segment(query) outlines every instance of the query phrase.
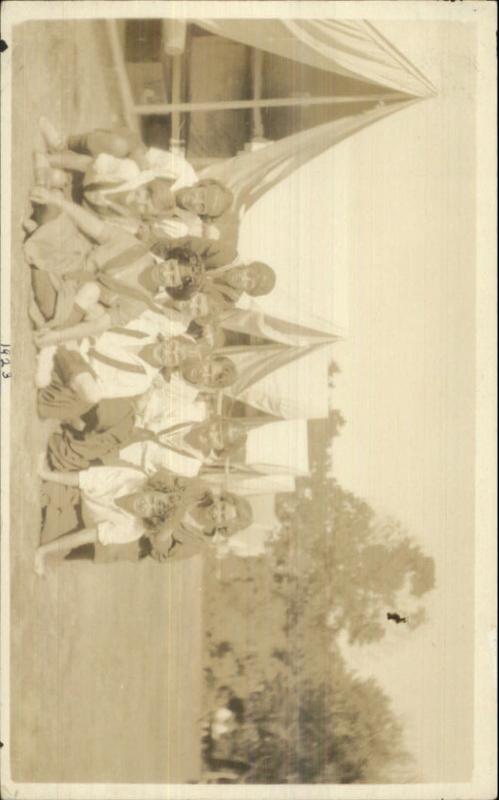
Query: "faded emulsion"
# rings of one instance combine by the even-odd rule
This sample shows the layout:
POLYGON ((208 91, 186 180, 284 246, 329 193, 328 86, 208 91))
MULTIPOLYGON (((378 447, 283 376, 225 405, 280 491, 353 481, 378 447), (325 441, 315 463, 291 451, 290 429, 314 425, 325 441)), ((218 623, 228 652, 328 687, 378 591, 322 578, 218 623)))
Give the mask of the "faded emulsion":
POLYGON ((3 401, 9 402, 8 447, 9 503, 10 591, 10 728, 2 753, 17 784, 87 784, 93 797, 115 784, 363 785, 470 782, 473 768, 474 632, 474 379, 476 26, 423 18, 385 21, 365 4, 365 19, 343 19, 341 4, 326 18, 326 5, 301 5, 298 17, 257 17, 261 4, 246 3, 247 15, 184 20, 185 4, 170 3, 176 18, 71 18, 71 3, 59 18, 24 20, 3 29, 6 73, 11 69, 12 112, 1 123, 11 126, 10 227, 10 312, 11 326, 0 349, 3 401))

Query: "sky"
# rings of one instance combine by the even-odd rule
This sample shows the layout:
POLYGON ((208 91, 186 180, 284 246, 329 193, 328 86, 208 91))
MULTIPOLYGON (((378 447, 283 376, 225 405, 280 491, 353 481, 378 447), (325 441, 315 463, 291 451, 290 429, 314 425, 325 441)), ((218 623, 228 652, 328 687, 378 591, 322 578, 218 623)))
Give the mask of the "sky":
POLYGON ((429 622, 416 631, 387 627, 387 635, 381 644, 344 649, 350 664, 363 675, 374 675, 392 698, 406 728, 406 742, 416 759, 416 777, 423 781, 470 779, 472 736, 474 512, 474 221, 475 217, 474 106, 474 27, 463 23, 423 22, 380 23, 376 26, 432 80, 439 94, 371 126, 315 159, 269 193, 248 214, 242 229, 241 250, 285 270, 292 266, 294 284, 315 293, 315 309, 346 329, 346 337, 334 347, 334 357, 341 369, 331 400, 348 421, 333 448, 333 473, 342 485, 368 500, 379 514, 396 517, 436 562, 437 587, 428 597, 429 622))

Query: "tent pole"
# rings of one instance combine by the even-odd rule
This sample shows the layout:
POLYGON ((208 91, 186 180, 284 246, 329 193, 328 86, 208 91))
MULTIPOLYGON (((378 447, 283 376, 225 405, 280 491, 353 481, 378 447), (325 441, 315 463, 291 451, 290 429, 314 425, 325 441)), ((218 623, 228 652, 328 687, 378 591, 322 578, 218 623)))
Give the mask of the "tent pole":
MULTIPOLYGON (((182 55, 175 55, 171 57, 172 69, 172 98, 173 104, 179 104, 181 97, 182 73, 182 55)), ((181 146, 181 116, 179 111, 172 111, 171 130, 171 145, 181 146)))
POLYGON ((401 98, 407 99, 406 94, 396 93, 385 94, 350 96, 333 96, 270 99, 264 98, 249 100, 212 101, 192 103, 187 102, 181 103, 137 105, 133 108, 136 114, 146 115, 169 114, 176 112, 212 111, 234 109, 253 109, 279 107, 327 105, 338 104, 352 104, 369 102, 374 103, 386 101, 395 101, 401 98))
MULTIPOLYGON (((259 100, 262 98, 262 82, 263 60, 263 52, 260 50, 252 50, 251 68, 252 76, 253 100, 259 100)), ((252 139, 260 139, 264 137, 264 129, 261 108, 257 107, 252 109, 252 139)))
POLYGON ((124 116, 127 124, 129 128, 136 132, 140 132, 140 128, 136 116, 137 112, 134 104, 135 102, 133 96, 127 71, 116 20, 105 20, 114 66, 117 74, 119 91, 120 92, 124 116))

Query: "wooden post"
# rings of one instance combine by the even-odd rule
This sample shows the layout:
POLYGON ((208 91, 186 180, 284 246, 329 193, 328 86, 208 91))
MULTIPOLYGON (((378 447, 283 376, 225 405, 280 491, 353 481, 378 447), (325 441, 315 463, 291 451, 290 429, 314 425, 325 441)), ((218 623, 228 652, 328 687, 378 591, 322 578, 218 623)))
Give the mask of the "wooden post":
MULTIPOLYGON (((251 66, 252 72, 252 80, 253 96, 254 100, 260 100, 262 93, 263 51, 255 49, 252 52, 251 66)), ((261 107, 256 107, 252 109, 252 139, 262 139, 264 136, 264 131, 261 107)))
POLYGON ((172 19, 164 19, 161 24, 162 49, 167 56, 176 56, 180 55, 185 51, 187 28, 186 20, 172 19))
POLYGON ((140 132, 140 126, 137 119, 134 99, 132 93, 124 57, 117 26, 117 20, 105 19, 111 49, 114 66, 116 70, 126 124, 135 132, 140 132))
POLYGON ((136 105, 134 109, 135 113, 143 115, 151 115, 170 114, 175 111, 192 113, 198 111, 212 111, 234 109, 254 109, 266 107, 270 108, 274 107, 307 106, 337 104, 352 104, 369 102, 374 103, 391 100, 396 101, 407 96, 402 94, 391 93, 379 95, 339 96, 323 96, 319 97, 287 98, 248 100, 211 101, 191 103, 187 102, 181 103, 136 105))
MULTIPOLYGON (((181 101, 182 83, 182 55, 176 55, 171 57, 172 71, 171 95, 173 105, 179 105, 181 101)), ((171 126, 171 144, 174 147, 181 147, 181 111, 172 111, 171 126)))

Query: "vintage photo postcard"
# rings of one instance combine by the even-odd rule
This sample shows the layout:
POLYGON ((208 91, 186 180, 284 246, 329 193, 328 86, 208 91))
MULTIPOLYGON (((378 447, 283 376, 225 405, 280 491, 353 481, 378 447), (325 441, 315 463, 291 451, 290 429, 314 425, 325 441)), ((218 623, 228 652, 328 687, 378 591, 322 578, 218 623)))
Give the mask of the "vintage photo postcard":
POLYGON ((318 798, 487 800, 495 796, 496 636, 495 592, 496 8, 491 2, 26 2, 9 0, 1 8, 1 436, 2 561, 1 796, 9 799, 318 798))

